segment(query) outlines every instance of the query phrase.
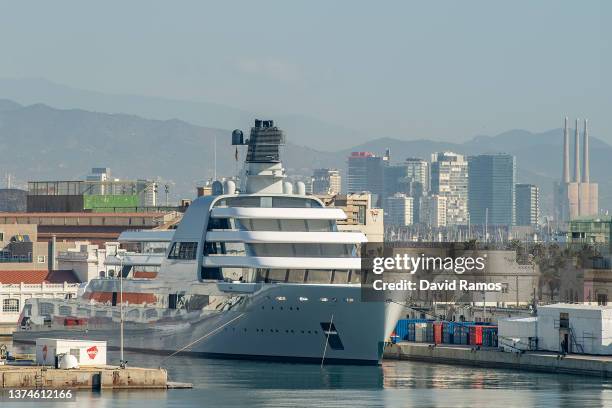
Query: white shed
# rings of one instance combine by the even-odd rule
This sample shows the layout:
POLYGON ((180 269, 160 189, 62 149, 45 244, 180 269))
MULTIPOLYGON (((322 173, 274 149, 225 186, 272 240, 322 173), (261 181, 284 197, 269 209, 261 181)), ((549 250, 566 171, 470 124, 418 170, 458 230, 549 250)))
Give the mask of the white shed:
POLYGON ((574 304, 561 303, 538 307, 538 320, 537 324, 538 348, 542 350, 560 352, 565 345, 567 352, 600 355, 612 355, 612 306, 604 306, 584 304, 574 304))
POLYGON ((535 350, 537 346, 536 337, 537 339, 537 317, 520 317, 518 318, 514 318, 498 319, 498 339, 499 347, 502 347, 506 351, 529 350, 535 350))
POLYGON ((69 354, 76 357, 80 366, 102 366, 106 365, 107 358, 106 353, 107 349, 107 345, 105 341, 78 340, 74 340, 47 338, 40 338, 36 340, 36 363, 42 365, 50 365, 54 366, 56 363, 55 359, 58 354, 69 354))

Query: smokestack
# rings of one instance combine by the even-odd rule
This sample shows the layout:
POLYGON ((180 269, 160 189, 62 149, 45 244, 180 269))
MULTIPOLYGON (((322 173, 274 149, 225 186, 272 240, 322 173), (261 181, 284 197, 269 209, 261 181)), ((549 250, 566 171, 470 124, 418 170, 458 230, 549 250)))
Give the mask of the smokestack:
POLYGON ((574 181, 579 183, 580 181, 581 183, 580 166, 580 153, 579 136, 579 132, 578 128, 579 124, 579 120, 577 117, 576 121, 575 134, 575 146, 574 169, 574 181))
POLYGON ((583 146, 583 165, 582 178, 582 182, 586 183, 590 183, 590 173, 589 150, 589 146, 588 123, 588 119, 585 119, 584 122, 583 146))
POLYGON ((569 147, 569 133, 568 122, 568 118, 566 115, 564 123, 564 129, 563 152, 563 172, 562 179, 564 183, 569 183, 570 181, 569 162, 570 158, 569 147))

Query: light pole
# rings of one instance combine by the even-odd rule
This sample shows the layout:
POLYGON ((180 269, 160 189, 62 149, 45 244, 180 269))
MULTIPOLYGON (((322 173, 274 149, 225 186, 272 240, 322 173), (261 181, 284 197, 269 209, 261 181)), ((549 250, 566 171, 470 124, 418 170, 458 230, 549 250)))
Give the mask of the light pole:
POLYGON ((118 254, 117 255, 120 261, 120 272, 119 270, 120 276, 120 367, 125 369, 124 350, 124 321, 123 298, 123 257, 118 254))

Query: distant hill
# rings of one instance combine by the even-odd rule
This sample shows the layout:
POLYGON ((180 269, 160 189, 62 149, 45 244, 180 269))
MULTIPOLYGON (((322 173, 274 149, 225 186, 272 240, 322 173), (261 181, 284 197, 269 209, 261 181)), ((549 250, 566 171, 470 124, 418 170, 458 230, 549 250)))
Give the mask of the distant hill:
MULTIPOLYGON (((23 106, 8 100, 0 100, 0 176, 7 172, 22 180, 82 179, 92 167, 100 166, 111 167, 114 174, 124 178, 156 178, 174 183, 173 191, 180 196, 189 197, 194 194, 196 184, 212 176, 214 171, 214 139, 217 138, 217 175, 235 174, 234 149, 231 145, 231 131, 193 125, 179 120, 151 120, 132 115, 99 113, 76 109, 57 109, 41 104, 23 106)), ((330 165, 335 162, 336 155, 332 153, 323 153, 290 144, 286 147, 285 155, 290 172, 308 174, 313 167, 330 165)))
MULTIPOLYGON (((217 140, 217 175, 234 174, 237 165, 241 167, 244 153, 240 152, 240 163, 234 162, 234 149, 230 144, 230 129, 198 126, 181 120, 152 120, 133 115, 101 113, 78 109, 58 109, 42 104, 23 106, 10 100, 0 100, 0 175, 9 172, 21 180, 81 179, 91 167, 110 166, 116 176, 126 178, 155 178, 173 183, 174 197, 192 197, 197 184, 213 175, 214 140, 217 140)), ((288 144, 285 148, 283 158, 289 174, 309 175, 314 167, 337 167, 346 175, 346 159, 351 151, 371 151, 381 154, 390 147, 392 161, 401 161, 407 157, 429 158, 432 152, 450 150, 465 154, 475 154, 491 152, 505 152, 517 156, 518 182, 531 182, 542 187, 543 208, 552 208, 552 185, 561 172, 562 137, 560 128, 541 133, 533 133, 523 130, 514 130, 495 136, 479 136, 465 143, 454 143, 424 140, 405 141, 389 138, 381 138, 346 149, 334 151, 318 151, 309 139, 301 139, 287 130, 288 144)), ((612 209, 612 182, 608 176, 612 147, 598 139, 591 137, 591 178, 600 183, 600 207, 612 209)), ((277 119, 276 123, 286 131, 285 122, 277 119)), ((241 127, 246 131, 250 125, 250 121, 241 127)))
POLYGON ((254 118, 273 119, 283 123, 284 129, 292 135, 295 143, 319 146, 323 150, 333 150, 345 148, 369 139, 368 135, 330 123, 298 114, 281 115, 264 111, 252 112, 228 106, 205 102, 197 102, 147 96, 110 94, 73 88, 43 79, 28 78, 24 79, 14 79, 0 78, 0 98, 6 98, 27 105, 42 103, 58 108, 67 109, 78 107, 85 110, 99 112, 132 114, 147 118, 163 120, 178 119, 201 126, 226 129, 245 128, 249 126, 254 118))

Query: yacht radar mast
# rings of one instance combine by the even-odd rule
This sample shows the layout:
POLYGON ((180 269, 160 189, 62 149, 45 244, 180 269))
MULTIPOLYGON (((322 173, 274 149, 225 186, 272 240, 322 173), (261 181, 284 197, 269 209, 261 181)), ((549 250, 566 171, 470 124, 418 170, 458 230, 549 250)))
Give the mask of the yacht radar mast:
POLYGON ((244 140, 242 131, 236 129, 232 134, 232 145, 248 145, 245 163, 244 177, 241 183, 241 187, 240 191, 250 194, 264 193, 269 194, 283 194, 283 181, 286 176, 280 157, 280 146, 285 145, 285 136, 283 131, 274 125, 273 120, 262 120, 256 119, 255 124, 251 129, 249 139, 244 140))

